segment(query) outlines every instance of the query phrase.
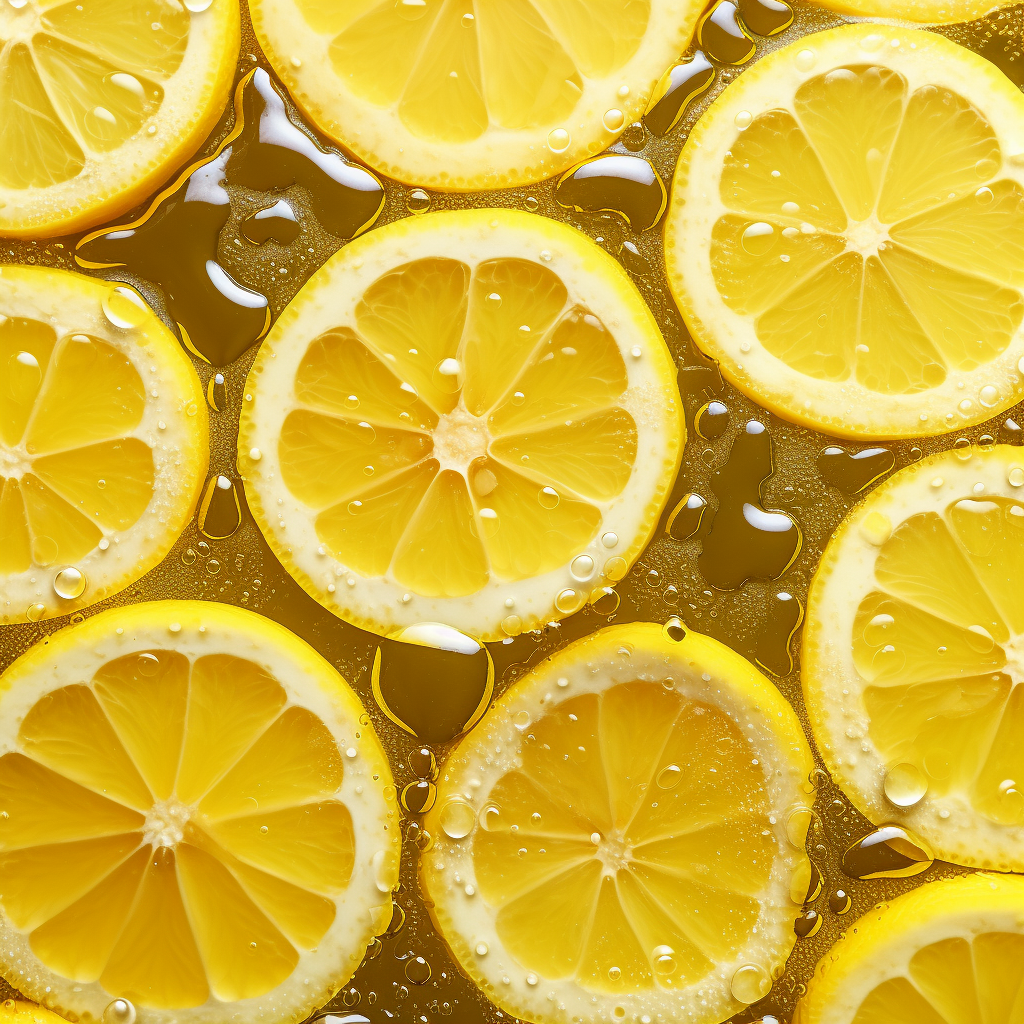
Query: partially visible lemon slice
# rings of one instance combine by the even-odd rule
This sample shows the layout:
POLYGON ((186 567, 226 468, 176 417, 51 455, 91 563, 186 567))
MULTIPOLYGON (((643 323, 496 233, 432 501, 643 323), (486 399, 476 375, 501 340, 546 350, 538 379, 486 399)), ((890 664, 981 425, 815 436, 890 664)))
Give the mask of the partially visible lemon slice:
POLYGON ((1019 1020, 1024 1006, 1024 878, 977 874, 928 883, 868 912, 826 953, 796 1010, 794 1024, 987 1024, 1010 1024, 1019 1020))
POLYGON ((390 922, 400 843, 394 788, 386 759, 353 691, 324 659, 283 627, 249 612, 209 602, 159 602, 106 611, 54 635, 15 662, 0 680, 0 973, 22 993, 72 1019, 122 1019, 103 1010, 116 999, 130 1000, 141 1024, 297 1020, 329 999, 353 973, 372 937, 390 922))
POLYGON ((811 876, 803 844, 811 816, 811 756, 795 715, 776 689, 747 662, 714 640, 688 632, 675 620, 668 625, 636 624, 606 628, 559 652, 509 689, 446 761, 425 826, 436 841, 421 863, 421 880, 437 925, 463 970, 508 1014, 531 1021, 721 1021, 767 995, 795 941, 793 926, 811 876))
POLYGON ((685 430, 673 361, 649 310, 619 264, 580 233, 542 217, 499 209, 430 214, 393 223, 351 242, 311 278, 274 325, 250 372, 241 419, 238 462, 254 516, 280 560, 313 597, 350 622, 383 633, 422 621, 442 621, 484 640, 503 638, 571 613, 624 576, 655 530, 679 463, 685 430))
POLYGON ((33 237, 63 234, 91 227, 138 204, 192 154, 209 134, 226 105, 234 75, 240 36, 239 0, 12 0, 0 6, 0 230, 0 235, 33 237))
POLYGON ((43 1007, 20 1000, 4 1000, 0 1005, 0 1020, 7 1024, 67 1024, 62 1017, 43 1007))
POLYGON ((0 269, 0 622, 35 620, 90 605, 136 581, 167 553, 192 515, 208 466, 208 416, 198 376, 176 340, 133 289, 62 270, 7 266, 0 269))
POLYGON ((718 361, 725 376, 760 405, 807 426, 846 437, 881 438, 931 435, 981 422, 1024 398, 1024 243, 1024 95, 993 64, 934 33, 861 23, 809 36, 764 58, 723 91, 690 134, 677 166, 666 230, 667 271, 673 293, 696 342, 718 361))
POLYGON ((256 0, 251 6, 253 24, 261 45, 293 97, 317 126, 380 172, 402 181, 440 189, 475 190, 515 186, 546 178, 608 147, 627 124, 638 121, 660 76, 688 45, 704 0, 421 0, 256 0))
POLYGON ((816 0, 819 4, 841 13, 857 16, 890 19, 925 24, 946 24, 974 20, 1013 4, 1015 0, 816 0))
POLYGON ((801 668, 808 712, 818 746, 832 774, 860 810, 875 823, 897 820, 924 838, 940 859, 1000 870, 1024 871, 1024 650, 1024 453, 1017 447, 1001 446, 988 450, 954 450, 920 462, 895 475, 850 513, 827 547, 809 593, 801 668))

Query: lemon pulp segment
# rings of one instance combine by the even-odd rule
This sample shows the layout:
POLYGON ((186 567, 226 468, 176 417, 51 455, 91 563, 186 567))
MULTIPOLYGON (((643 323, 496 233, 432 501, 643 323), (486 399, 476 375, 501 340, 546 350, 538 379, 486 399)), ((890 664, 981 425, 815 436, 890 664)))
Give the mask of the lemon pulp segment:
POLYGON ((1009 1024, 1019 1019, 1024 1005, 1024 928, 1024 881, 1017 877, 976 874, 926 884, 870 911, 825 955, 797 1008, 793 1024, 940 1024, 947 1021, 1009 1024))
POLYGON ((0 147, 5 155, 0 170, 0 233, 22 236, 57 234, 90 226, 133 206, 198 147, 220 114, 230 88, 240 38, 238 0, 218 0, 197 14, 174 0, 89 0, 51 3, 27 0, 3 5, 0 14, 0 147))
POLYGON ((795 939, 791 929, 809 866, 803 848, 810 812, 810 755, 791 709, 753 668, 719 644, 696 634, 672 641, 658 625, 638 624, 604 630, 567 648, 514 686, 458 747, 441 774, 437 800, 425 823, 436 843, 422 861, 421 876, 439 928, 466 972, 508 1013, 536 1021, 638 1017, 717 1021, 764 997, 795 939))
POLYGON ((288 308, 265 343, 248 382, 254 399, 243 414, 238 455, 256 517, 284 562, 328 608, 382 632, 400 624, 439 619, 485 638, 514 634, 539 620, 578 611, 603 578, 620 579, 652 531, 680 455, 683 428, 672 363, 656 325, 621 270, 579 234, 526 214, 470 211, 434 215, 380 229, 329 263, 288 308))
POLYGON ((311 0, 261 0, 253 5, 253 23, 262 45, 293 96, 317 125, 381 172, 400 180, 433 187, 467 190, 508 186, 539 180, 607 147, 628 123, 638 120, 660 75, 687 45, 702 4, 693 0, 498 0, 480 4, 469 0, 366 0, 341 4, 311 0))
POLYGON ((934 434, 986 419, 1020 399, 1024 270, 1023 100, 1018 90, 985 60, 933 34, 861 24, 811 36, 769 56, 724 92, 692 132, 679 162, 667 230, 667 260, 674 293, 700 345, 723 360, 723 370, 741 389, 783 416, 840 435, 888 437, 934 434))
POLYGON ((1017 448, 997 447, 979 453, 956 451, 933 457, 896 475, 851 514, 826 551, 811 590, 805 635, 804 682, 812 724, 826 759, 840 783, 872 820, 906 819, 943 859, 1003 870, 1019 870, 1018 843, 1024 829, 1024 761, 1019 742, 1022 714, 1024 626, 1019 590, 1024 561, 1024 463, 1017 448))
POLYGON ((206 409, 197 375, 174 338, 133 290, 65 271, 26 267, 3 267, 0 282, 0 622, 33 620, 93 603, 143 575, 168 551, 192 513, 208 465, 206 409))
POLYGON ((5 714, 0 744, 0 901, 5 946, 0 965, 9 982, 62 1013, 91 1013, 98 1019, 109 1000, 125 997, 151 1020, 216 1020, 226 1013, 301 1013, 327 999, 355 968, 374 930, 390 918, 390 889, 397 877, 397 836, 386 829, 394 811, 383 794, 390 776, 375 737, 358 723, 359 703, 331 667, 279 626, 224 606, 170 602, 109 611, 53 637, 49 650, 33 649, 0 677, 0 708, 5 714))

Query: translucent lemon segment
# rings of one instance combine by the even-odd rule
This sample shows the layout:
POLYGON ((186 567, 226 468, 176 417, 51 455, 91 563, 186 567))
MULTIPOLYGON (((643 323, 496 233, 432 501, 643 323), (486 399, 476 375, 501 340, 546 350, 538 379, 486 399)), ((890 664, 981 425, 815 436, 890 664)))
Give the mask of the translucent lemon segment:
POLYGON ((352 875, 355 841, 351 812, 337 797, 345 776, 336 738, 317 714, 287 701, 282 684, 257 663, 228 654, 209 654, 193 660, 174 650, 151 650, 126 655, 104 663, 91 679, 43 694, 18 727, 19 750, 0 757, 0 865, 4 877, 0 905, 45 967, 72 981, 100 983, 109 994, 129 996, 139 1008, 183 1011, 214 998, 226 1004, 262 996, 287 980, 305 951, 315 948, 336 918, 333 897, 345 889, 352 875))
POLYGON ((520 772, 498 781, 490 796, 483 830, 474 841, 474 863, 482 895, 502 907, 496 923, 503 942, 527 969, 575 976, 584 986, 611 991, 677 984, 710 964, 702 950, 723 958, 743 943, 758 920, 759 906, 751 896, 771 873, 776 847, 762 835, 767 819, 763 775, 747 741, 720 708, 688 701, 660 686, 638 683, 614 686, 601 693, 563 701, 557 709, 529 726, 531 741, 524 747, 522 772, 532 783, 523 790, 520 772), (614 876, 602 878, 602 838, 612 835, 621 846, 623 859, 614 876), (554 898, 563 910, 566 929, 556 940, 537 924, 554 898), (685 955, 666 978, 655 949, 675 938, 685 955), (518 808, 525 804, 538 808, 527 818, 518 808), (653 933, 663 936, 659 942, 644 941, 653 933), (642 745, 634 741, 640 732, 648 738, 642 745))

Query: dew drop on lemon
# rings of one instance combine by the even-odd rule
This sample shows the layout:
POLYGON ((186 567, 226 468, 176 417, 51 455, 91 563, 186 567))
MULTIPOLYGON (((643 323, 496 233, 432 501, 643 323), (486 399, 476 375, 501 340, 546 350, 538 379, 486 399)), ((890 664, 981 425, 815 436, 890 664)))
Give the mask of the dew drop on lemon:
POLYGON ((887 770, 883 784, 884 793, 889 802, 899 807, 910 807, 918 803, 924 796, 927 791, 928 783, 924 774, 917 766, 907 763, 900 763, 887 770))

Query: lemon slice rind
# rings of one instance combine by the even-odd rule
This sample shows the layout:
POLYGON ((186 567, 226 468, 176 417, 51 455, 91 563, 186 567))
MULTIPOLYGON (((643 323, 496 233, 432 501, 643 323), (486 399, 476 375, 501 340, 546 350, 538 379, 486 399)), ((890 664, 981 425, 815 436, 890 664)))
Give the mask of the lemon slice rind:
MULTIPOLYGON (((46 644, 31 648, 0 676, 0 756, 19 749, 18 728, 25 714, 43 695, 73 679, 87 680, 107 661, 135 652, 169 649, 193 659, 212 654, 229 654, 254 662, 283 686, 290 705, 308 709, 326 725, 344 755, 344 778, 336 797, 350 810, 356 849, 350 882, 335 898, 337 910, 332 924, 314 950, 303 952, 290 977, 265 995, 226 1003, 212 997, 203 1005, 187 1009, 136 1008, 142 1024, 214 1024, 228 1016, 240 1021, 283 1020, 305 1015, 331 998, 356 970, 372 937, 387 928, 392 912, 391 890, 397 885, 400 842, 396 796, 387 759, 358 698, 340 674, 312 648, 278 623, 251 612, 214 602, 163 601, 107 610, 49 636, 46 644)), ((113 997, 96 981, 72 981, 46 968, 32 952, 28 936, 16 930, 0 910, 0 971, 22 994, 61 1014, 99 1020, 113 997)))
MULTIPOLYGON (((506 692, 447 760, 438 784, 437 800, 424 822, 435 843, 421 861, 420 880, 438 930, 465 971, 497 1005, 513 1016, 540 1022, 644 1018, 717 1022, 744 1008, 730 990, 738 967, 759 964, 771 978, 779 975, 795 941, 793 923, 800 910, 791 895, 793 877, 809 865, 802 843, 797 849, 787 831, 798 817, 807 826, 814 794, 808 780, 814 764, 795 714, 779 692, 743 658, 714 640, 688 630, 683 640, 672 640, 660 624, 638 623, 609 627, 576 642, 549 658, 506 692), (738 726, 765 766, 767 792, 772 807, 775 859, 766 889, 756 896, 762 909, 753 934, 728 962, 716 962, 711 973, 695 982, 671 990, 657 985, 638 991, 593 989, 572 978, 540 977, 521 965, 505 948, 496 926, 496 909, 487 904, 479 890, 472 845, 496 781, 520 766, 522 745, 530 741, 531 724, 555 710, 563 699, 604 692, 618 684, 639 681, 660 689, 667 677, 682 696, 719 708, 738 726), (452 801, 469 803, 478 818, 466 838, 455 840, 445 830, 446 806, 452 801)), ((552 929, 553 947, 561 941, 556 927, 552 929)), ((664 792, 651 785, 653 799, 664 792)))

